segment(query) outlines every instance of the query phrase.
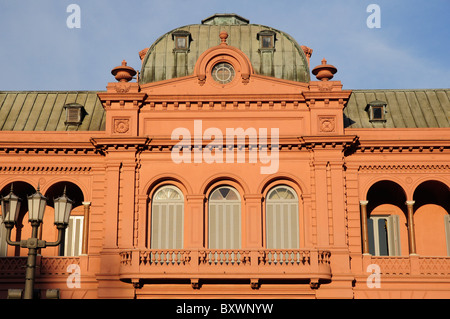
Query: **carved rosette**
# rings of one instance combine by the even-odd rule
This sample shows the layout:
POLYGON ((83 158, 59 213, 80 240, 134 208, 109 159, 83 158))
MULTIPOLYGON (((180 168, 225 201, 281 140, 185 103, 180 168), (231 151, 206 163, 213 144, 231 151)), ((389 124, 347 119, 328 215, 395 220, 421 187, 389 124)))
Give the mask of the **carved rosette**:
POLYGON ((331 133, 336 131, 336 127, 335 118, 333 117, 319 117, 319 128, 320 132, 329 133, 331 133))
POLYGON ((129 130, 129 119, 116 119, 114 122, 114 133, 116 133, 123 134, 128 132, 129 130))

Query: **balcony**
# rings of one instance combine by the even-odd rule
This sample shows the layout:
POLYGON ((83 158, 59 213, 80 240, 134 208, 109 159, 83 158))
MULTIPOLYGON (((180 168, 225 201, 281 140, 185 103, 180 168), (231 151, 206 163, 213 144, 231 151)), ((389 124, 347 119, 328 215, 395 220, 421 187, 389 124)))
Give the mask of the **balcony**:
MULTIPOLYGON (((63 276, 67 277, 68 271, 67 269, 69 265, 75 265, 80 266, 80 257, 45 257, 38 255, 36 259, 36 270, 35 274, 36 278, 50 278, 56 276, 63 276)), ((27 259, 27 257, 0 257, 0 279, 19 279, 23 280, 25 277, 25 270, 27 259)))
POLYGON ((372 256, 368 255, 363 257, 365 267, 371 264, 379 265, 380 269, 381 275, 388 276, 424 276, 428 277, 435 276, 450 276, 450 257, 419 256, 418 255, 404 256, 372 256))
POLYGON ((193 249, 189 250, 152 249, 148 250, 129 250, 120 252, 120 278, 124 281, 129 281, 137 283, 154 279, 190 279, 193 287, 197 288, 199 279, 249 279, 253 288, 258 287, 258 281, 262 279, 283 279, 309 281, 313 289, 317 287, 320 281, 327 281, 331 280, 330 252, 317 250, 280 250, 276 249, 254 250, 225 250, 193 249))

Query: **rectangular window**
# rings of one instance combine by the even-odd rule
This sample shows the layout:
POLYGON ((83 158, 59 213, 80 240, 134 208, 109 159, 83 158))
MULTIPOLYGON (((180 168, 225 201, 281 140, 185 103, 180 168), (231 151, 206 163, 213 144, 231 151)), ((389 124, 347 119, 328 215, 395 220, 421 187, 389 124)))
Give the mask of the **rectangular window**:
POLYGON ((174 42, 174 47, 173 52, 186 53, 189 49, 190 43, 192 40, 191 34, 187 31, 183 30, 179 30, 172 33, 172 39, 174 42))
POLYGON ((187 49, 187 37, 185 36, 176 36, 175 39, 175 48, 178 49, 187 49))
POLYGON ((273 40, 273 36, 271 35, 264 35, 266 36, 261 36, 261 48, 270 48, 270 49, 274 47, 273 40))
POLYGON ((398 256, 402 253, 400 252, 399 221, 399 217, 396 215, 391 215, 387 216, 371 216, 368 220, 369 249, 370 254, 377 256, 398 256))
POLYGON ((381 121, 385 120, 384 113, 384 107, 382 106, 371 106, 371 120, 374 121, 381 121))
POLYGON ((262 30, 264 31, 260 31, 257 35, 257 39, 260 43, 259 48, 260 52, 265 52, 263 51, 272 52, 275 50, 276 34, 274 31, 270 30, 262 30))

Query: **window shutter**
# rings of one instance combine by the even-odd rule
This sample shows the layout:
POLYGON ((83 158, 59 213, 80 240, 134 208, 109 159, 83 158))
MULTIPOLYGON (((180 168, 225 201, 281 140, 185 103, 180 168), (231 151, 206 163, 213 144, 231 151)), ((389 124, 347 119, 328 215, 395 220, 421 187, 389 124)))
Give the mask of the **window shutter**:
POLYGON ((240 249, 241 245, 241 203, 236 191, 229 187, 220 187, 210 195, 208 219, 208 236, 209 240, 208 247, 211 249, 240 249))
POLYGON ((7 245, 8 247, 6 240, 6 228, 3 222, 3 218, 4 217, 0 216, 0 257, 5 257, 7 254, 7 245))
POLYGON ((266 247, 270 249, 299 249, 299 233, 298 200, 294 191, 286 186, 279 186, 268 192, 266 204, 266 247))
POLYGON ((75 123, 73 122, 79 122, 79 118, 80 118, 79 114, 80 109, 78 108, 68 108, 67 111, 67 122, 75 123))
POLYGON ((448 214, 444 216, 445 230, 446 235, 447 249, 447 255, 450 256, 450 215, 448 214))
POLYGON ((75 103, 69 103, 71 104, 67 104, 63 107, 66 109, 66 117, 65 124, 68 125, 80 125, 83 119, 84 112, 84 108, 82 105, 75 103))
POLYGON ((377 254, 375 252, 374 231, 374 225, 372 217, 367 219, 368 233, 369 248, 369 252, 372 256, 373 255, 377 254))
POLYGON ((70 216, 69 224, 65 232, 64 249, 64 256, 80 256, 82 248, 83 232, 83 228, 84 216, 70 216))
POLYGON ((401 255, 400 244, 400 237, 399 216, 397 215, 392 215, 388 217, 388 231, 389 251, 389 255, 392 256, 399 256, 401 255))
POLYGON ((150 245, 152 249, 183 249, 183 233, 184 223, 183 219, 184 205, 184 200, 181 191, 175 187, 170 185, 171 186, 165 186, 158 190, 153 197, 152 203, 151 224, 151 238, 150 245))

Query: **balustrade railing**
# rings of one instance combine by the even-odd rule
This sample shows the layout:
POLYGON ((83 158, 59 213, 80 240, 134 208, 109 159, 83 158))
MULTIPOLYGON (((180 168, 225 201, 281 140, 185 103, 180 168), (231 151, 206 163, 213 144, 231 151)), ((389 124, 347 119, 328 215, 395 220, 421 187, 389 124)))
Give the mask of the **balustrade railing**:
POLYGON ((243 265, 250 262, 250 252, 241 250, 201 250, 199 253, 199 263, 213 265, 238 265, 242 264, 243 265))
POLYGON ((167 250, 156 250, 140 251, 140 264, 145 265, 185 265, 189 263, 190 258, 189 251, 181 250, 167 250))
MULTIPOLYGON (((80 265, 80 257, 66 257, 62 256, 50 257, 37 256, 36 263, 36 277, 47 276, 56 276, 58 275, 67 276, 68 270, 69 265, 80 265)), ((27 257, 0 257, 0 277, 8 278, 17 277, 23 277, 25 274, 25 270, 27 259, 27 257)))
POLYGON ((259 261, 266 265, 301 265, 310 264, 310 251, 304 250, 278 250, 270 249, 261 252, 261 257, 259 261))
POLYGON ((450 257, 444 257, 424 256, 412 255, 410 256, 365 256, 365 265, 373 264, 379 266, 380 268, 381 275, 398 276, 420 275, 431 276, 439 276, 443 275, 448 276, 450 275, 450 257))
POLYGON ((252 275, 270 278, 280 277, 285 278, 331 278, 330 257, 330 252, 311 249, 248 249, 195 249, 187 250, 165 249, 157 249, 139 250, 125 250, 120 253, 121 266, 120 271, 122 279, 152 278, 209 277, 218 278, 222 276, 240 278, 252 275))

